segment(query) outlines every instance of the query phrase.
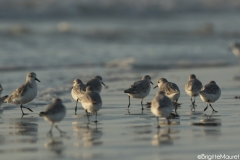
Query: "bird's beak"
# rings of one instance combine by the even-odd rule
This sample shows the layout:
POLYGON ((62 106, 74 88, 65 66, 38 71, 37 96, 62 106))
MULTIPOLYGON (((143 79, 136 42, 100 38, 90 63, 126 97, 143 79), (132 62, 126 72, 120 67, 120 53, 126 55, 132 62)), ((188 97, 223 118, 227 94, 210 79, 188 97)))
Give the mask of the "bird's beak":
POLYGON ((102 81, 101 83, 105 86, 106 86, 102 81))
POLYGON ((154 89, 158 87, 158 86, 157 84, 154 88, 154 89))
POLYGON ((40 81, 40 80, 36 78, 34 79, 37 80, 39 83, 40 81))
POLYGON ((154 85, 152 81, 149 82, 153 85, 154 85))

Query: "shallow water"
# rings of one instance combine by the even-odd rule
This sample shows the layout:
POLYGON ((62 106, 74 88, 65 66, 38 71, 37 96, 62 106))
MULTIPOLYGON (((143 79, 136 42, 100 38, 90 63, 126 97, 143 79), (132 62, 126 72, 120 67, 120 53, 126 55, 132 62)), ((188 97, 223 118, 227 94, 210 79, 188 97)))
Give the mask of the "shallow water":
MULTIPOLYGON (((229 1, 228 4, 221 2, 196 1, 184 6, 174 1, 135 1, 98 1, 98 5, 104 3, 96 10, 95 1, 47 1, 43 3, 31 3, 24 0, 17 3, 12 3, 1 1, 0 20, 0 72, 1 70, 0 81, 4 89, 2 95, 10 95, 12 91, 24 83, 26 74, 31 71, 36 72, 37 76, 41 81, 38 85, 38 96, 31 102, 25 105, 31 108, 34 112, 22 118, 19 106, 8 104, 3 104, 0 113, 0 159, 16 159, 20 160, 33 159, 150 159, 158 160, 177 159, 197 159, 198 154, 239 154, 238 134, 240 130, 239 117, 239 108, 240 100, 233 97, 239 96, 239 82, 233 78, 239 75, 240 69, 236 65, 239 61, 233 55, 228 47, 231 42, 240 40, 239 2, 229 1), (172 119, 171 125, 167 125, 163 118, 160 123, 161 128, 157 129, 156 119, 151 113, 149 108, 141 109, 140 100, 131 98, 131 107, 127 111, 128 97, 122 92, 135 81, 147 74, 150 75, 155 85, 159 77, 164 77, 178 85, 181 91, 179 114, 180 119, 172 119), (78 78, 85 82, 96 75, 101 75, 108 88, 104 88, 101 93, 103 106, 98 115, 99 123, 93 123, 95 119, 92 115, 90 124, 80 103, 78 107, 78 114, 74 115, 75 102, 72 98, 70 92, 73 79, 78 78), (212 106, 219 112, 212 115, 210 107, 206 113, 202 112, 206 105, 198 97, 196 101, 197 107, 196 112, 190 112, 190 99, 184 91, 184 86, 190 73, 195 73, 204 85, 211 80, 215 80, 222 90, 222 97, 212 106), (64 120, 58 125, 67 134, 62 136, 54 129, 52 137, 47 135, 50 125, 37 115, 56 97, 61 98, 67 109, 67 114, 64 120), (80 8, 83 3, 86 8, 80 8), (49 5, 56 6, 54 10, 49 5), (154 5, 159 6, 153 10, 154 5), (230 7, 235 6, 235 11, 230 7)), ((144 103, 150 102, 155 95, 156 90, 151 90, 149 96, 144 99, 144 103)))
POLYGON ((239 18, 240 12, 225 12, 215 13, 196 12, 191 13, 185 12, 164 17, 140 18, 116 17, 90 17, 47 19, 27 18, 19 20, 13 19, 1 19, 0 28, 1 53, 0 66, 1 71, 13 70, 44 69, 64 67, 104 67, 113 68, 136 69, 173 68, 195 66, 219 66, 235 64, 238 62, 228 48, 233 41, 238 41, 240 33, 238 29, 240 25, 239 18))
MULTIPOLYGON (((240 130, 239 117, 239 99, 234 99, 234 96, 239 95, 238 88, 238 82, 233 79, 234 76, 239 74, 239 67, 223 67, 221 68, 209 68, 207 73, 205 69, 181 69, 156 71, 156 70, 138 73, 126 72, 122 73, 122 79, 112 78, 117 77, 116 72, 113 77, 111 69, 83 68, 80 73, 79 68, 46 70, 40 70, 36 71, 38 79, 42 81, 38 85, 39 89, 38 96, 31 103, 27 104, 34 112, 21 118, 21 112, 19 107, 9 104, 2 104, 3 110, 0 114, 0 147, 1 159, 108 159, 175 159, 179 158, 184 159, 197 159, 197 155, 202 154, 228 154, 230 155, 239 154, 239 149, 238 134, 240 130), (153 76, 152 80, 155 84, 159 77, 163 77, 178 84, 181 91, 181 97, 179 101, 182 104, 178 111, 180 118, 171 120, 171 125, 167 125, 163 118, 160 123, 161 127, 158 131, 156 120, 148 108, 141 110, 140 100, 136 99, 131 99, 131 106, 127 111, 128 99, 123 90, 128 88, 133 81, 139 79, 146 74, 153 76), (87 122, 87 118, 80 104, 78 104, 78 114, 74 115, 75 102, 72 98, 70 92, 72 80, 77 77, 82 79, 84 83, 95 74, 101 74, 106 85, 108 85, 107 89, 103 88, 101 95, 103 102, 103 106, 98 115, 98 124, 94 123, 95 117, 91 116, 91 123, 87 122), (184 91, 184 86, 190 73, 195 73, 200 80, 205 84, 213 79, 215 80, 222 90, 222 97, 212 106, 219 112, 212 115, 210 107, 203 115, 203 110, 206 105, 201 101, 199 97, 196 100, 197 107, 195 112, 190 112, 190 99, 184 91), (64 120, 58 124, 59 128, 67 133, 61 137, 58 131, 54 128, 52 137, 47 135, 51 125, 38 116, 39 112, 44 110, 46 105, 50 103, 52 97, 61 97, 67 109, 67 114, 64 120), (221 75, 226 72, 225 76, 221 75)), ((2 81, 1 83, 4 89, 2 95, 10 94, 12 90, 24 81, 26 72, 17 71, 19 72, 5 72, 1 74, 2 81)), ((157 91, 152 89, 148 97, 144 98, 144 103, 151 101, 157 91)))

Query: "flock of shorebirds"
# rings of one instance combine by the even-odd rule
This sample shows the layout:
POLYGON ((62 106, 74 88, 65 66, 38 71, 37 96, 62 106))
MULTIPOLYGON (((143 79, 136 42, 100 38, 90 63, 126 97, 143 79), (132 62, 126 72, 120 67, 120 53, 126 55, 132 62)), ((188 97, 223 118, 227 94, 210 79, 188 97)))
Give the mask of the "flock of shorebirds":
MULTIPOLYGON (((73 86, 71 92, 72 97, 76 101, 75 114, 77 113, 77 106, 78 102, 80 102, 86 113, 89 122, 89 115, 94 113, 96 118, 95 122, 97 122, 97 112, 102 108, 102 102, 101 98, 100 93, 104 84, 101 76, 96 76, 85 84, 79 79, 75 79, 73 82, 73 86)), ((178 116, 177 111, 179 104, 177 103, 180 96, 180 92, 179 88, 175 83, 169 82, 164 78, 160 78, 154 88, 159 88, 156 94, 151 103, 151 111, 157 118, 158 129, 159 127, 159 117, 165 117, 170 124, 169 119, 171 115, 178 116), (173 109, 175 113, 172 113, 173 109)), ((185 86, 186 93, 190 96, 191 102, 191 110, 195 110, 195 98, 199 95, 203 102, 207 102, 207 107, 203 110, 206 111, 209 106, 211 107, 213 112, 217 112, 210 104, 218 100, 221 94, 221 90, 215 81, 211 81, 207 84, 203 86, 201 82, 198 80, 194 74, 191 74, 185 86)), ((29 72, 26 77, 26 82, 15 90, 10 96, 6 96, 0 97, 0 105, 5 102, 6 103, 10 103, 19 105, 23 116, 27 114, 23 112, 23 108, 27 109, 32 112, 34 112, 29 108, 22 105, 32 101, 36 97, 37 93, 37 85, 36 81, 40 82, 37 78, 35 72, 29 72)), ((66 109, 62 102, 60 98, 54 98, 51 104, 44 111, 39 113, 40 116, 44 117, 44 119, 52 124, 49 133, 51 133, 54 125, 60 132, 62 132, 55 123, 60 121, 64 118, 66 113, 66 109)), ((153 84, 149 75, 145 75, 141 80, 135 82, 127 89, 123 92, 128 94, 129 100, 128 109, 130 106, 130 98, 136 98, 141 99, 142 111, 143 109, 143 100, 149 93, 151 88, 149 83, 153 84)), ((240 57, 240 43, 233 43, 230 47, 235 56, 240 57)), ((0 96, 3 89, 0 83, 0 96)))
MULTIPOLYGON (((102 102, 101 98, 100 93, 104 84, 101 76, 96 76, 85 84, 79 79, 74 79, 71 94, 74 100, 76 101, 75 114, 77 113, 77 104, 80 102, 86 113, 89 122, 90 121, 89 116, 91 114, 95 114, 95 122, 97 122, 97 112, 102 108, 102 102)), ((173 114, 177 117, 178 100, 180 96, 180 91, 178 87, 175 83, 169 82, 164 78, 160 78, 154 88, 159 88, 156 94, 151 103, 151 111, 157 118, 158 129, 159 127, 159 117, 165 117, 170 124, 169 118, 173 114), (173 109, 175 113, 172 114, 173 109)), ((218 112, 212 107, 211 102, 212 103, 219 99, 221 91, 215 81, 211 81, 203 87, 202 83, 198 80, 194 74, 191 74, 188 81, 185 86, 186 93, 190 96, 191 100, 191 110, 195 110, 195 97, 200 96, 203 102, 208 103, 204 111, 207 110, 208 106, 212 108, 213 112, 218 112)), ((15 90, 10 96, 6 96, 0 97, 0 104, 4 102, 10 103, 19 105, 23 116, 27 114, 23 112, 23 108, 27 109, 32 112, 34 112, 29 108, 22 105, 32 101, 36 97, 37 93, 37 85, 36 81, 40 82, 34 72, 29 72, 26 77, 26 82, 15 90)), ((60 130, 56 124, 56 122, 60 122, 64 118, 66 113, 66 109, 62 102, 60 98, 54 98, 51 104, 44 111, 39 113, 40 116, 44 117, 44 119, 52 124, 49 133, 51 133, 53 126, 61 132, 64 132, 60 130)), ((143 100, 149 93, 151 88, 150 83, 152 84, 150 75, 146 75, 140 80, 135 82, 127 89, 123 92, 128 94, 129 100, 128 109, 130 106, 130 98, 136 98, 141 99, 142 111, 143 109, 143 100)), ((3 89, 0 83, 0 95, 3 89)))
MULTIPOLYGON (((172 114, 173 108, 175 112, 173 116, 178 116, 177 111, 178 106, 179 104, 177 103, 180 96, 180 92, 179 88, 175 83, 169 82, 168 81, 168 80, 164 78, 160 78, 157 83, 159 83, 153 88, 159 88, 159 89, 156 94, 151 103, 151 111, 157 118, 158 129, 159 127, 160 129, 159 122, 159 117, 165 117, 168 121, 169 124, 170 122, 169 120, 172 114)), ((207 103, 207 107, 203 110, 206 111, 209 105, 212 108, 213 112, 218 112, 212 107, 211 103, 212 103, 219 99, 220 95, 221 95, 221 91, 219 87, 216 83, 215 81, 211 81, 207 84, 204 86, 202 86, 202 83, 198 80, 194 74, 191 74, 188 81, 185 86, 185 89, 186 93, 190 96, 191 102, 191 110, 195 110, 195 97, 200 96, 202 100, 202 101, 207 103)), ((128 93, 129 97, 129 103, 128 108, 130 105, 130 97, 142 99, 141 102, 142 108, 143 110, 143 104, 142 102, 145 97, 149 94, 150 90, 150 83, 153 84, 151 81, 151 76, 147 75, 142 78, 142 80, 136 82, 128 89, 124 91, 124 93, 128 93)))

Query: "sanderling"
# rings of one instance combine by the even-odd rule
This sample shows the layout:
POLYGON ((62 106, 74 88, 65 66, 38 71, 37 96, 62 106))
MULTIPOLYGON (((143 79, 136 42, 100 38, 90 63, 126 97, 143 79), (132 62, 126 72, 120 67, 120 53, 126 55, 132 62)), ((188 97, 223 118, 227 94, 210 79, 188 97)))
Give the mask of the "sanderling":
POLYGON ((0 85, 0 97, 1 95, 1 94, 3 90, 1 83, 0 85))
POLYGON ((215 81, 210 81, 209 83, 204 86, 203 87, 201 91, 199 92, 200 96, 200 97, 202 100, 202 101, 207 103, 207 105, 205 109, 203 110, 206 111, 208 107, 208 103, 209 104, 213 111, 213 112, 217 112, 218 111, 214 110, 211 104, 212 103, 219 99, 220 95, 221 95, 221 91, 219 87, 216 83, 215 81))
POLYGON ((81 96, 83 96, 84 92, 85 94, 86 87, 84 83, 79 79, 74 79, 73 84, 72 91, 71 89, 71 94, 74 100, 76 100, 75 115, 77 112, 77 104, 80 100, 81 96))
POLYGON ((44 117, 45 120, 51 123, 52 123, 51 127, 48 133, 50 134, 52 133, 52 129, 54 125, 56 129, 59 130, 60 133, 64 133, 65 132, 61 131, 55 123, 59 122, 65 117, 66 113, 66 109, 62 102, 62 100, 58 98, 54 98, 52 102, 45 110, 45 111, 39 113, 39 116, 44 117))
POLYGON ((231 44, 230 47, 231 48, 233 53, 236 57, 240 57, 240 43, 235 42, 231 44))
POLYGON ((178 103, 177 103, 180 96, 180 91, 178 87, 175 83, 170 82, 166 81, 168 80, 164 78, 160 78, 158 81, 158 83, 154 88, 160 87, 159 88, 159 90, 164 92, 166 96, 170 98, 173 103, 175 103, 175 113, 177 116, 177 111, 178 103))
POLYGON ((9 96, 7 95, 0 97, 0 108, 2 104, 3 102, 4 104, 5 99, 9 96))
POLYGON ((142 79, 142 80, 135 82, 132 86, 131 84, 130 88, 125 90, 124 93, 128 93, 129 99, 128 109, 130 106, 130 97, 135 98, 143 99, 141 101, 142 109, 143 111, 143 103, 142 103, 144 98, 149 94, 150 90, 151 86, 150 88, 150 83, 153 84, 151 81, 151 77, 149 75, 145 75, 142 79))
POLYGON ((106 86, 102 81, 102 77, 100 76, 95 76, 93 79, 89 80, 86 84, 86 86, 91 86, 94 91, 98 93, 100 93, 102 89, 102 83, 105 87, 106 86))
MULTIPOLYGON (((0 106, 1 108, 1 104, 4 103, 5 99, 9 96, 8 95, 4 95, 6 96, 0 97, 0 106)), ((0 96, 1 94, 3 89, 0 83, 0 96)))
POLYGON ((6 103, 19 104, 20 104, 21 112, 22 110, 22 115, 28 115, 23 112, 22 108, 25 108, 32 112, 34 112, 31 109, 23 106, 21 105, 27 103, 31 101, 36 97, 37 93, 37 85, 36 80, 40 82, 36 77, 36 74, 33 72, 31 72, 27 74, 26 78, 26 82, 21 86, 14 91, 13 92, 5 101, 6 103))
POLYGON ((170 99, 167 96, 166 97, 164 92, 159 90, 156 95, 154 99, 152 100, 151 107, 151 111, 157 118, 157 122, 158 126, 156 127, 160 128, 159 121, 159 117, 164 117, 168 120, 168 124, 170 124, 169 117, 169 116, 173 109, 173 105, 170 99))
POLYGON ((88 121, 90 121, 89 118, 89 113, 95 113, 95 118, 96 118, 95 122, 97 122, 97 112, 101 109, 102 105, 102 101, 100 95, 100 94, 95 91, 94 90, 91 86, 87 86, 86 89, 86 91, 83 96, 82 96, 80 101, 82 105, 85 110, 87 115, 88 121))
POLYGON ((202 87, 202 83, 198 80, 194 74, 191 74, 189 77, 189 79, 185 86, 185 90, 187 94, 191 97, 191 101, 192 105, 191 106, 194 111, 195 109, 195 96, 196 98, 199 94, 199 90, 200 91, 202 87), (192 100, 192 97, 194 97, 194 100, 192 100))

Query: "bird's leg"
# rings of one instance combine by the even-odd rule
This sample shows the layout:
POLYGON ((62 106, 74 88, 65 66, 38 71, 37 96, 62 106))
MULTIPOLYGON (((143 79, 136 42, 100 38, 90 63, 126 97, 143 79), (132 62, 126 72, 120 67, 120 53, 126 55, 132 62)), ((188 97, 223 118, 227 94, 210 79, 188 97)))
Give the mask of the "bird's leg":
POLYGON ((130 107, 130 96, 127 97, 129 97, 129 101, 128 108, 130 107))
POLYGON ((195 96, 193 102, 191 97, 192 106, 190 107, 192 107, 191 110, 195 111, 195 96))
POLYGON ((52 129, 54 124, 53 122, 50 128, 49 132, 47 132, 47 135, 52 135, 52 129))
POLYGON ((191 102, 193 102, 192 99, 192 97, 190 98, 191 102))
POLYGON ((208 107, 208 102, 206 107, 205 107, 204 111, 206 111, 208 107))
POLYGON ((25 115, 29 115, 25 113, 24 113, 22 108, 24 108, 22 105, 21 103, 20 108, 22 112, 22 117, 25 115))
POLYGON ((141 101, 142 110, 144 110, 143 105, 142 101, 143 103, 143 98, 141 101))
POLYGON ((177 117, 178 116, 177 111, 177 105, 178 99, 176 99, 175 109, 175 113, 177 117))
POLYGON ((60 133, 61 134, 65 134, 67 132, 62 131, 56 124, 55 127, 60 133))
POLYGON ((87 111, 88 110, 85 110, 88 120, 89 122, 90 120, 89 119, 89 115, 87 111))
POLYGON ((156 117, 157 121, 157 128, 161 128, 159 124, 159 117, 156 117))
POLYGON ((213 109, 212 105, 209 103, 210 107, 212 108, 213 112, 217 112, 217 111, 213 109))
POLYGON ((21 107, 27 109, 32 112, 33 112, 30 108, 22 106, 22 105, 21 103, 21 107))
POLYGON ((96 111, 95 118, 95 123, 99 122, 97 120, 97 113, 96 111))
POLYGON ((75 116, 77 113, 77 104, 79 99, 77 99, 75 109, 75 116))
POLYGON ((177 107, 175 105, 175 115, 179 115, 177 113, 177 107))
POLYGON ((193 105, 192 96, 190 99, 192 104, 190 105, 191 109, 192 112, 193 108, 193 105))
POLYGON ((168 125, 171 123, 169 119, 169 117, 166 117, 167 122, 168 120, 168 125))

